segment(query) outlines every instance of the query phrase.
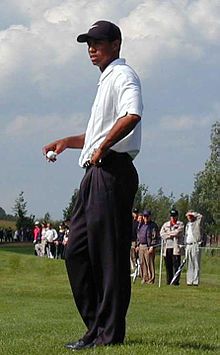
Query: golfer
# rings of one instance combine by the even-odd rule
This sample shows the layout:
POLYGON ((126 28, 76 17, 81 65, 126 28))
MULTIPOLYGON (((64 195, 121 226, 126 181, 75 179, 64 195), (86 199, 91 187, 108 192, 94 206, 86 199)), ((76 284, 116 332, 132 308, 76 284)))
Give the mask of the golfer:
POLYGON ((47 145, 43 149, 45 155, 50 149, 59 154, 68 148, 78 148, 82 149, 79 161, 80 166, 86 170, 80 186, 79 195, 73 213, 65 256, 68 275, 76 305, 87 328, 85 334, 78 340, 65 345, 71 350, 78 350, 105 345, 123 343, 125 335, 125 320, 130 298, 130 247, 132 231, 132 210, 133 202, 138 186, 138 176, 132 161, 140 150, 142 107, 141 88, 139 78, 132 68, 126 64, 124 59, 119 58, 120 49, 122 40, 120 28, 108 21, 98 21, 92 25, 88 32, 77 37, 77 41, 87 43, 89 56, 93 64, 99 67, 101 74, 98 84, 98 89, 85 134, 64 138, 47 145))

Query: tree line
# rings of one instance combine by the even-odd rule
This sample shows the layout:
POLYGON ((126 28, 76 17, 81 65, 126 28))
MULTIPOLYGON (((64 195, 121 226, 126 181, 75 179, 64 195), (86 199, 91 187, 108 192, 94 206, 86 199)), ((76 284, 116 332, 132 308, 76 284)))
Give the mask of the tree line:
MULTIPOLYGON (((192 209, 203 214, 205 222, 205 229, 207 234, 211 234, 216 236, 220 235, 220 122, 217 121, 212 125, 210 139, 210 157, 205 163, 204 169, 196 174, 194 181, 194 187, 191 194, 181 194, 177 200, 172 194, 166 197, 161 186, 155 195, 149 192, 149 187, 144 184, 140 184, 135 197, 134 207, 142 211, 145 209, 150 209, 156 222, 160 227, 166 221, 169 215, 169 210, 174 207, 179 211, 179 219, 186 223, 185 213, 190 209, 192 209)), ((7 215, 3 208, 0 206, 0 219, 15 220, 17 229, 33 228, 35 217, 34 215, 27 216, 27 203, 24 197, 23 190, 16 199, 13 209, 14 215, 7 215)), ((63 220, 71 218, 73 208, 76 202, 79 189, 75 189, 68 205, 63 211, 63 220)), ((44 217, 39 219, 47 222, 52 220, 48 211, 44 217)), ((61 221, 54 221, 55 225, 61 221)))

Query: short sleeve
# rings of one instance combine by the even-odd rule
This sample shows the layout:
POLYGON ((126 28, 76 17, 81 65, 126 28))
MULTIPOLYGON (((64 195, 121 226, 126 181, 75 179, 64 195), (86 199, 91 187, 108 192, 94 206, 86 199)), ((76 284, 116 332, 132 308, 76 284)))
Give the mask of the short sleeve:
POLYGON ((118 118, 126 115, 127 114, 134 114, 142 116, 143 106, 142 101, 141 86, 140 81, 138 77, 134 72, 131 71, 127 73, 119 73, 117 76, 115 81, 116 99, 117 105, 116 103, 117 116, 118 118))

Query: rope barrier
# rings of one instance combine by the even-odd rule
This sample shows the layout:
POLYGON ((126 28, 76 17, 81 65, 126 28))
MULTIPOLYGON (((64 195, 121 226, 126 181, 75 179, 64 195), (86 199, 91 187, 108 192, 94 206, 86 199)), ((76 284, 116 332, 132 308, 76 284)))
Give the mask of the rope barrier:
MULTIPOLYGON (((160 247, 160 256, 159 273, 159 281, 158 285, 160 289, 161 286, 162 276, 163 258, 163 251, 162 253, 164 242, 162 238, 162 242, 153 246, 154 248, 159 247, 160 247)), ((133 279, 133 283, 134 283, 136 279, 139 275, 140 270, 140 266, 139 259, 137 261, 137 265, 135 270, 133 274, 131 274, 131 276, 133 279)), ((205 247, 199 246, 199 249, 206 251, 219 250, 220 250, 220 247, 215 247, 207 246, 205 247)), ((180 245, 181 248, 186 248, 187 245, 183 244, 185 245, 180 245)))
MULTIPOLYGON (((162 271, 162 253, 163 245, 164 243, 162 238, 162 243, 159 244, 161 248, 160 255, 160 259, 159 276, 159 281, 158 285, 159 289, 161 287, 162 271)), ((220 250, 220 247, 213 247, 209 246, 205 247, 199 246, 199 249, 206 251, 219 250, 220 250)), ((185 250, 187 246, 185 243, 184 245, 180 245, 181 248, 185 248, 185 250)), ((187 259, 186 260, 186 255, 184 260, 183 258, 183 265, 185 264, 187 259)), ((194 243, 194 245, 196 244, 198 243, 194 243)))
MULTIPOLYGON (((220 247, 212 247, 208 246, 204 247, 203 246, 199 246, 199 248, 205 250, 203 249, 212 250, 220 250, 220 247)), ((161 247, 162 243, 158 244, 157 244, 152 247, 161 247)), ((188 245, 183 244, 185 245, 180 245, 181 248, 184 248, 188 245)))

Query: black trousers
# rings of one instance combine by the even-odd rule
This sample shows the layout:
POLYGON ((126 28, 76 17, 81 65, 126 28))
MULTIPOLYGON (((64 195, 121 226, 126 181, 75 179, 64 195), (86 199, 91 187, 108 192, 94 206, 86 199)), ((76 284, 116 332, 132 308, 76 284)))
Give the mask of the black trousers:
MULTIPOLYGON (((179 255, 173 255, 173 248, 167 248, 166 252, 165 261, 166 270, 167 280, 167 284, 171 284, 170 283, 174 275, 178 269, 180 265, 181 261, 181 256, 179 255)), ((174 283, 174 285, 179 285, 180 274, 179 276, 174 283)))
POLYGON ((67 271, 75 302, 81 316, 88 330, 84 336, 85 342, 90 342, 96 339, 96 344, 115 344, 123 342, 125 334, 125 319, 130 300, 131 285, 130 280, 130 247, 132 231, 132 210, 133 202, 138 186, 138 176, 131 159, 126 153, 114 153, 110 154, 105 158, 100 166, 92 166, 88 168, 80 186, 79 196, 74 209, 65 256, 67 271))

